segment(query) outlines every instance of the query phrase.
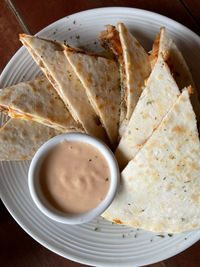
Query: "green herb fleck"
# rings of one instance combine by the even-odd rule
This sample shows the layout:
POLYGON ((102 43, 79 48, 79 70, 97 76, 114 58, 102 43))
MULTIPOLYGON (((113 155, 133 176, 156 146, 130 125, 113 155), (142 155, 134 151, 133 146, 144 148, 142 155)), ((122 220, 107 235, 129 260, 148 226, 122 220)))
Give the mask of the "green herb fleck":
POLYGON ((76 24, 76 21, 74 19, 73 24, 76 24))
POLYGON ((128 134, 131 134, 131 131, 129 129, 128 134))
POLYGON ((164 177, 163 180, 166 180, 166 177, 164 177))
POLYGON ((132 204, 128 203, 129 206, 132 204))
POLYGON ((113 221, 112 224, 115 224, 113 221))
POLYGON ((124 235, 123 233, 122 238, 125 238, 125 234, 124 235))
POLYGON ((169 233, 168 236, 171 237, 174 235, 169 233))
POLYGON ((189 180, 187 181, 183 182, 185 183, 188 183, 192 181, 189 180))
POLYGON ((184 192, 187 192, 187 190, 184 190, 184 192))
POLYGON ((186 236, 184 239, 185 240, 187 240, 186 236))
POLYGON ((76 39, 80 39, 80 36, 78 35, 77 34, 76 39))
POLYGON ((94 230, 94 231, 98 231, 99 229, 97 226, 94 230))
POLYGON ((156 236, 159 236, 157 237, 165 238, 165 236, 161 234, 156 236))
POLYGON ((150 243, 151 242, 154 240, 150 239, 150 243))
POLYGON ((135 234, 134 237, 135 239, 137 236, 137 234, 135 234))
POLYGON ((149 102, 148 100, 146 104, 148 105, 153 103, 154 101, 153 100, 149 100, 149 102))
POLYGON ((184 220, 185 222, 185 218, 181 218, 182 223, 184 220))
POLYGON ((71 28, 68 28, 68 31, 71 31, 71 28))
POLYGON ((146 210, 142 209, 141 212, 144 212, 146 210))

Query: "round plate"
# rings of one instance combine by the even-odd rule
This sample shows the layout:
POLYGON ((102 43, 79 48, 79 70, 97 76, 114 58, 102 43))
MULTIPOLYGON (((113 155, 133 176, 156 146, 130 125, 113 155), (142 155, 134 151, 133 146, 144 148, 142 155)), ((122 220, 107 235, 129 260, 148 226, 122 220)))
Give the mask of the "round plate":
MULTIPOLYGON (((172 256, 182 251, 190 246, 200 238, 200 230, 192 231, 184 233, 171 235, 150 232, 114 224, 105 220, 100 217, 87 224, 73 226, 56 223, 42 214, 32 201, 28 190, 27 177, 28 169, 30 162, 26 161, 24 162, 0 162, 0 187, 2 200, 11 214, 24 230, 40 243, 49 249, 58 254, 75 261, 89 265, 102 266, 140 266, 157 262, 172 256)), ((165 26, 168 32, 183 53, 192 72, 196 84, 200 84, 200 68, 198 67, 200 60, 200 38, 194 33, 182 25, 166 17, 150 12, 142 10, 129 8, 102 8, 81 12, 62 19, 50 25, 41 31, 38 35, 55 40, 62 41, 67 40, 68 43, 74 46, 85 47, 90 50, 97 51, 101 50, 98 40, 98 32, 104 29, 104 25, 109 24, 116 25, 117 22, 124 22, 134 35, 148 51, 151 49, 155 36, 161 26, 165 26)), ((24 47, 22 47, 14 56, 7 65, 0 78, 0 84, 1 88, 26 80, 29 80, 39 73, 38 68, 24 47)), ((5 120, 5 115, 0 117, 1 123, 5 120)))

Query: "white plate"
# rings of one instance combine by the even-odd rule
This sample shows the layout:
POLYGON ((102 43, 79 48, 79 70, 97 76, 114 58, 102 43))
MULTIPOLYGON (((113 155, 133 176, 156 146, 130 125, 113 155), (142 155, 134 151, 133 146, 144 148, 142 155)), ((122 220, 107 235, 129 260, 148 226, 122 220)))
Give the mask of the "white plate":
MULTIPOLYGON (((0 187, 2 200, 11 214, 24 230, 40 243, 49 249, 65 257, 78 262, 90 265, 101 266, 140 266, 157 262, 172 256, 184 250, 200 239, 200 230, 174 235, 171 237, 164 233, 165 238, 160 237, 155 233, 135 229, 110 223, 99 217, 91 222, 83 225, 71 226, 56 223, 43 215, 36 207, 32 201, 28 190, 27 177, 29 162, 0 162, 0 187)), ((183 53, 191 69, 196 84, 200 84, 200 38, 190 30, 178 23, 163 16, 147 11, 129 8, 101 8, 82 12, 62 19, 50 25, 41 31, 38 35, 60 41, 67 40, 71 44, 75 46, 84 46, 96 52, 100 47, 96 42, 98 39, 98 31, 103 30, 105 24, 115 24, 123 21, 148 51, 150 50, 156 33, 158 33, 161 26, 165 26, 170 35, 175 41, 183 53)), ((4 70, 0 78, 0 88, 5 87, 19 82, 23 80, 28 80, 34 77, 38 72, 38 68, 31 58, 28 54, 25 48, 21 48, 13 57, 4 70)), ((2 123, 6 117, 2 116, 0 119, 2 123)))

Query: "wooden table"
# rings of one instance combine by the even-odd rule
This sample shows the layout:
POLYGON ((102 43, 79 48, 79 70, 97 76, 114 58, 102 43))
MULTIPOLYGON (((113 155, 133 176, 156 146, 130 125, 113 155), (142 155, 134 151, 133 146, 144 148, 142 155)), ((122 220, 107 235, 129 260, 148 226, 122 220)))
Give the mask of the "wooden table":
MULTIPOLYGON (((21 45, 18 39, 18 34, 24 32, 34 34, 49 24, 61 18, 76 12, 93 8, 113 6, 121 6, 139 8, 148 10, 162 14, 180 22, 195 32, 200 35, 200 0, 153 0, 149 1, 141 0, 89 0, 85 1, 77 0, 36 0, 32 1, 26 0, 0 0, 0 34, 1 38, 0 53, 0 71, 2 71, 6 64, 21 45)), ((32 239, 29 235, 25 233, 9 214, 2 203, 0 205, 1 210, 0 215, 0 236, 1 240, 0 247, 0 266, 5 267, 25 267, 29 266, 34 267, 76 267, 87 266, 70 261, 59 256, 48 250, 32 239)), ((195 245, 178 255, 159 263, 150 265, 152 267, 200 267, 200 242, 197 242, 195 245)))

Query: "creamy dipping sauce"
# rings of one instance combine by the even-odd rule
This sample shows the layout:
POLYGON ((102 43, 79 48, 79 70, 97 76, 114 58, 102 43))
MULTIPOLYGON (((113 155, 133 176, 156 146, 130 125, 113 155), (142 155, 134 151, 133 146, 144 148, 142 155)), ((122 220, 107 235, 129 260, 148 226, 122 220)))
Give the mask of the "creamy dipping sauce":
POLYGON ((109 189, 110 183, 110 172, 108 164, 101 152, 91 145, 83 142, 69 141, 64 141, 59 145, 50 151, 50 152, 44 160, 41 167, 40 174, 40 182, 41 188, 47 200, 56 208, 61 211, 68 213, 82 213, 90 210, 96 207, 105 197, 109 189))

